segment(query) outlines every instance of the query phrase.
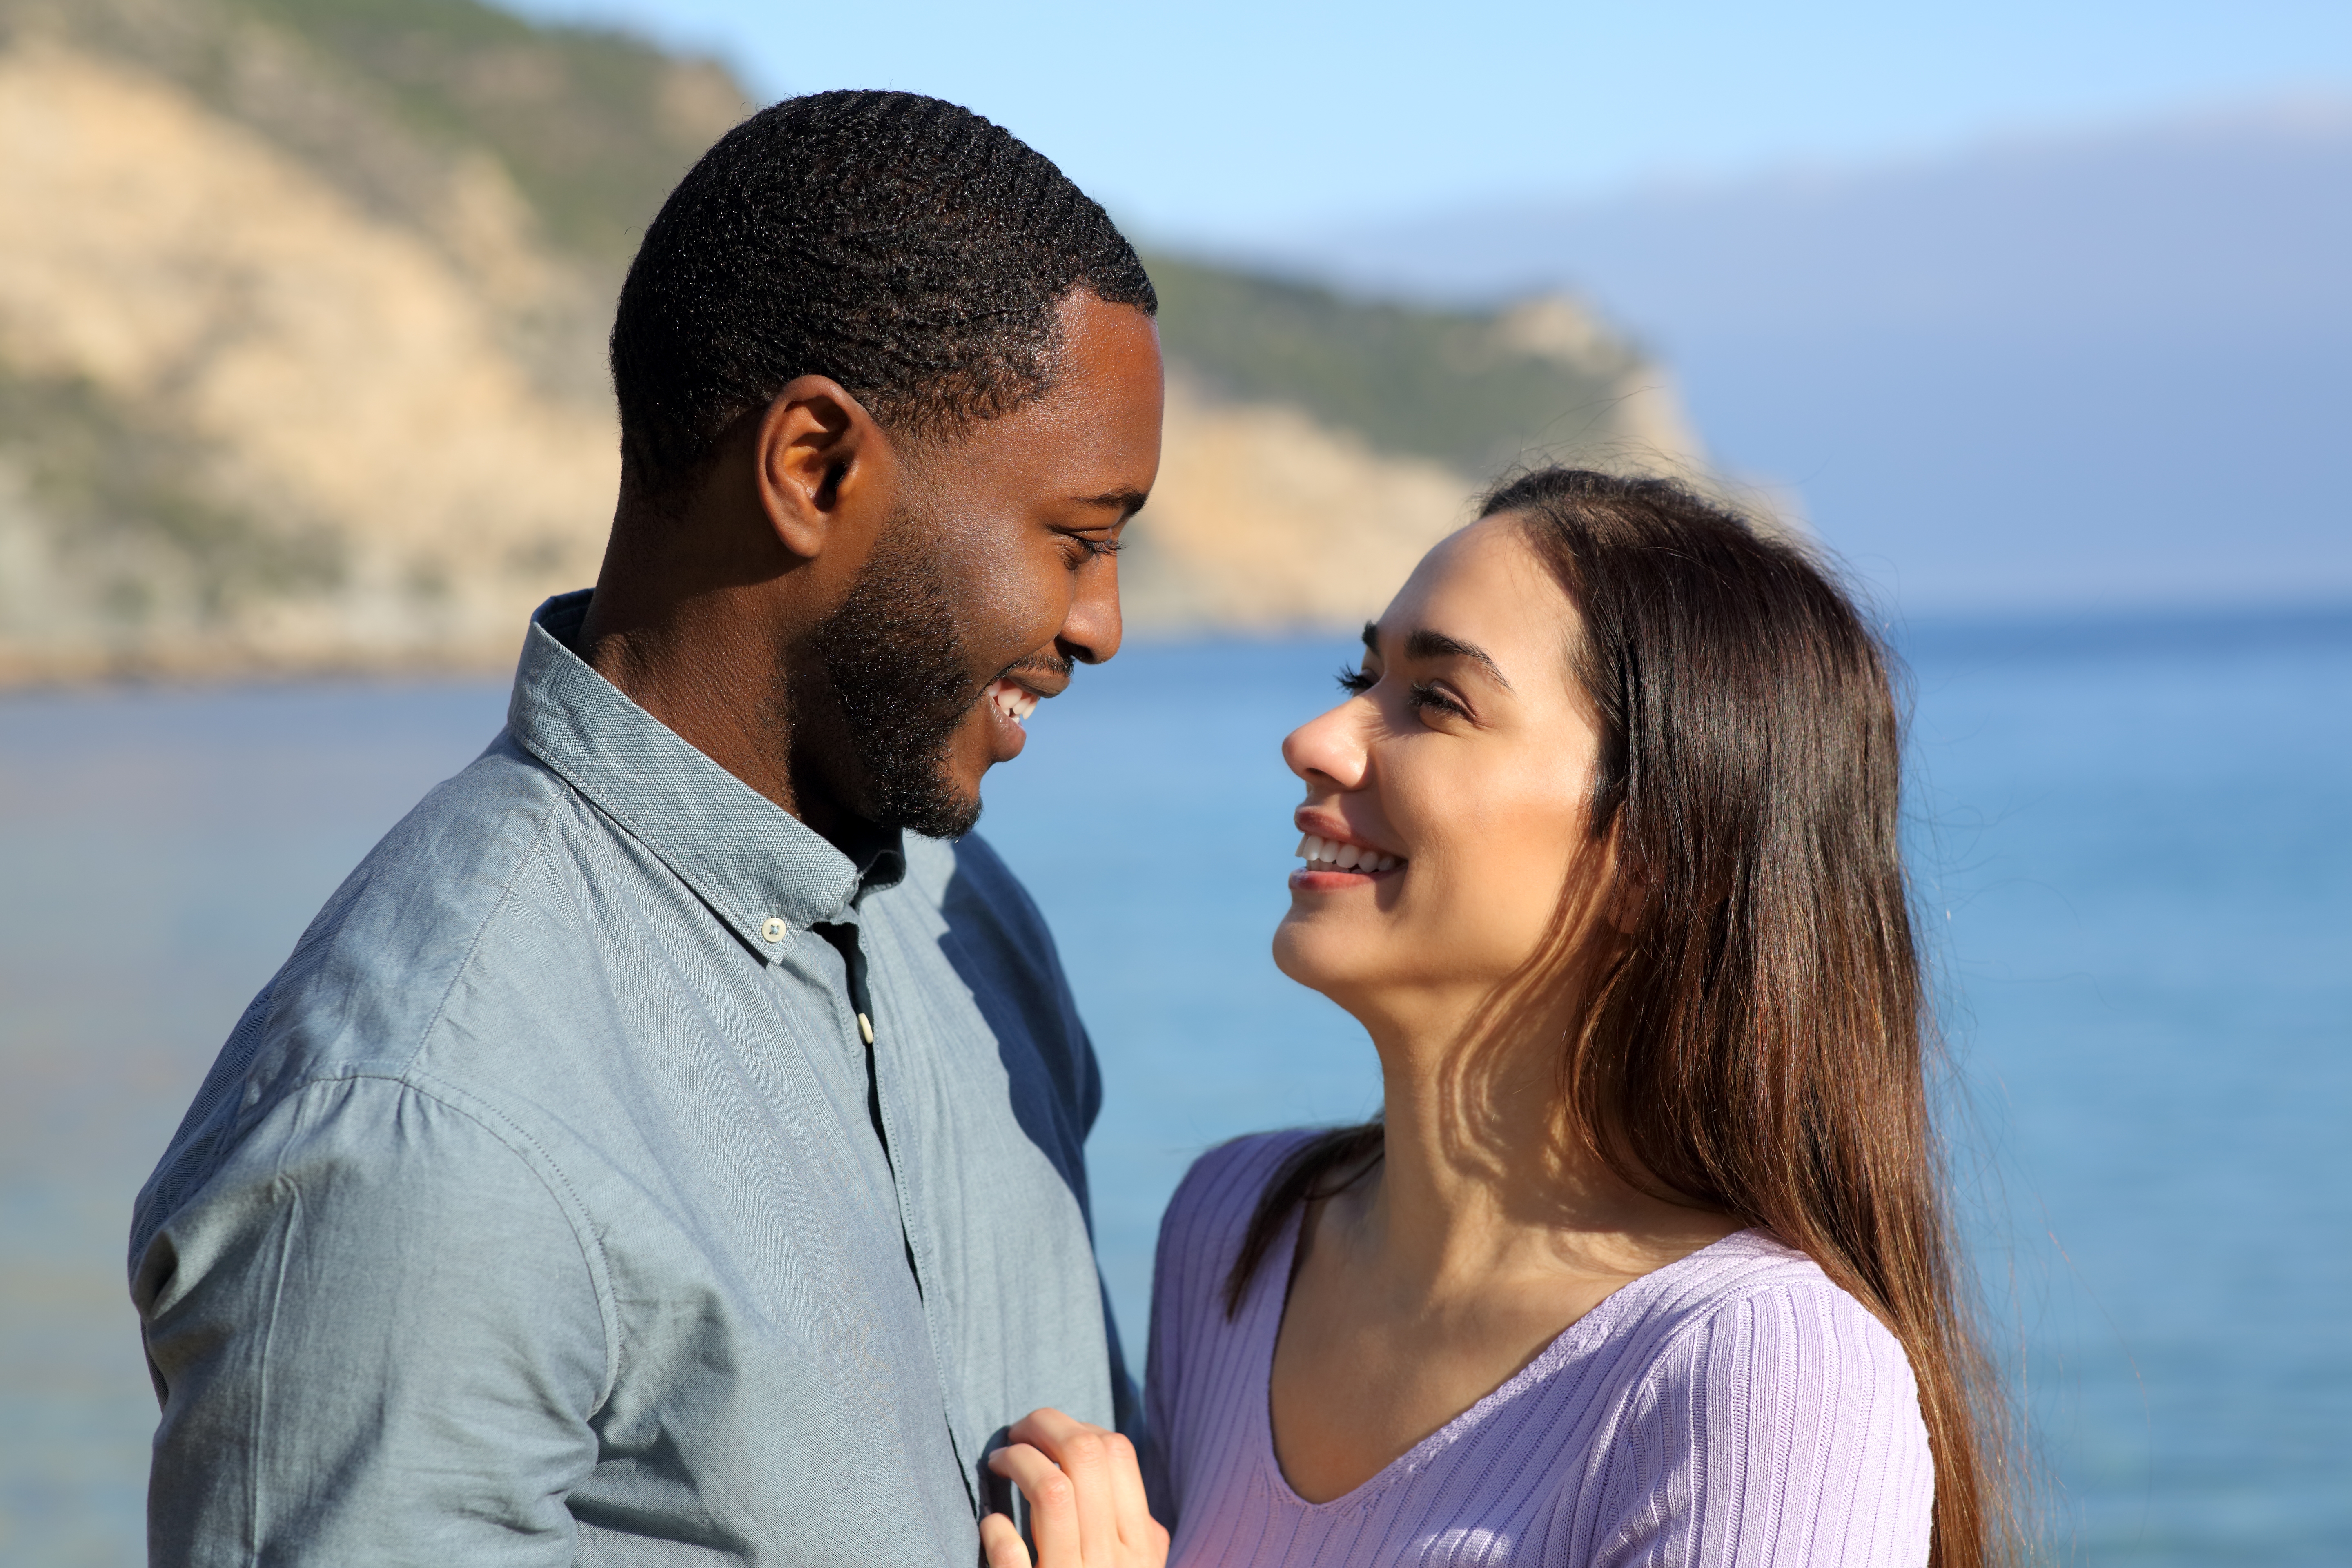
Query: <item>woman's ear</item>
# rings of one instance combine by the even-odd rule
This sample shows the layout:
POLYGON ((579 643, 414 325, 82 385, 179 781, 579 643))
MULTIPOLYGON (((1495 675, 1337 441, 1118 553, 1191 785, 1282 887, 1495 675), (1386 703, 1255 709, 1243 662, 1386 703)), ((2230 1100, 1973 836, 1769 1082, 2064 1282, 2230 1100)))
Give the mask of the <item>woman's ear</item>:
POLYGON ((887 434, 852 395, 828 377, 799 376, 780 392, 761 416, 756 438, 756 468, 761 508, 780 541, 793 556, 814 560, 842 531, 868 532, 862 525, 886 521, 895 508, 898 478, 896 454, 887 434))
POLYGON ((1643 863, 1622 850, 1615 826, 1609 834, 1610 885, 1604 910, 1605 917, 1619 936, 1632 936, 1648 921, 1654 881, 1643 863))

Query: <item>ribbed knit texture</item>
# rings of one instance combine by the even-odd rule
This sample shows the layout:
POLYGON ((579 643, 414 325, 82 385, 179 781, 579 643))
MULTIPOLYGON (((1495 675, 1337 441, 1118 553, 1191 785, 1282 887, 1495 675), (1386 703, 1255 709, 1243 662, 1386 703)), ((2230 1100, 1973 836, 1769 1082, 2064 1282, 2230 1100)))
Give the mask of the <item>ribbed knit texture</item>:
POLYGON ((1755 1230, 1739 1233, 1627 1285, 1568 1329, 1520 1372, 1349 1494, 1317 1506, 1293 1493, 1273 1457, 1268 1377, 1298 1229, 1296 1216, 1262 1267, 1236 1320, 1224 1316, 1222 1288, 1255 1204, 1275 1167, 1303 1133, 1243 1139, 1203 1156, 1178 1190, 1160 1229, 1149 1359, 1150 1483, 1155 1512, 1174 1532, 1171 1568, 1492 1564, 1678 1568, 1919 1568, 1927 1559, 1934 1474, 1909 1363, 1895 1337, 1805 1256, 1755 1230))

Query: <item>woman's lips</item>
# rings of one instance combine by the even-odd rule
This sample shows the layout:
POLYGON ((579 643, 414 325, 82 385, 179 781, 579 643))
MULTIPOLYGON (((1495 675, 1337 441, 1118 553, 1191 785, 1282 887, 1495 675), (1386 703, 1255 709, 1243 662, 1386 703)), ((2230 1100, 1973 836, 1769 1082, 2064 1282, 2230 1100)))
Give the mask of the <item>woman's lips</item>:
POLYGON ((1307 869, 1331 869, 1359 871, 1368 875, 1392 869, 1403 864, 1402 858, 1355 843, 1336 839, 1328 839, 1310 833, 1303 837, 1295 853, 1309 863, 1307 869))
POLYGON ((1348 841, 1326 838, 1311 833, 1304 835, 1296 852, 1307 864, 1289 874, 1289 885, 1296 889, 1328 890, 1370 884, 1381 878, 1398 874, 1407 863, 1404 858, 1348 841))

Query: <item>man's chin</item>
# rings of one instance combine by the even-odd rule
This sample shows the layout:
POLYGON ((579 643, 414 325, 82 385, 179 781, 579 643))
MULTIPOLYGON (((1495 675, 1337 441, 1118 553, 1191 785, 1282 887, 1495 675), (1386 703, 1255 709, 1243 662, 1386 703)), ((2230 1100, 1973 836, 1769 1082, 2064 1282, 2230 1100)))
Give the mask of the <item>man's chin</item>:
POLYGON ((946 840, 961 839, 976 826, 982 811, 982 802, 976 795, 959 799, 953 805, 925 815, 919 820, 910 821, 903 825, 906 830, 926 837, 946 840))
POLYGON ((950 769, 942 767, 924 785, 883 791, 871 818, 881 825, 937 839, 958 839, 971 831, 982 815, 982 804, 977 786, 967 787, 950 769))

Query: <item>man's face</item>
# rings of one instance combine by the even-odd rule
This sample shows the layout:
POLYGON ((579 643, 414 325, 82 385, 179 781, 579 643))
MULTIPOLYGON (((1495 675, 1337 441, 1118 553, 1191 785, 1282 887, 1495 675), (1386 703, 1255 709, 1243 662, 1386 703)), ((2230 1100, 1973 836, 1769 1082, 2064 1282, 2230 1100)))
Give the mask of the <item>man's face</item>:
POLYGON ((1077 293, 1063 302, 1057 374, 1047 396, 949 438, 908 443, 901 450, 902 502, 844 601, 817 633, 814 650, 846 724, 835 792, 869 819, 936 837, 959 837, 978 820, 981 778, 991 765, 1019 754, 1030 710, 1066 689, 1075 665, 1109 659, 1121 641, 1116 552, 1124 525, 1150 490, 1159 459, 1163 378, 1155 326, 1141 311, 1077 293))

